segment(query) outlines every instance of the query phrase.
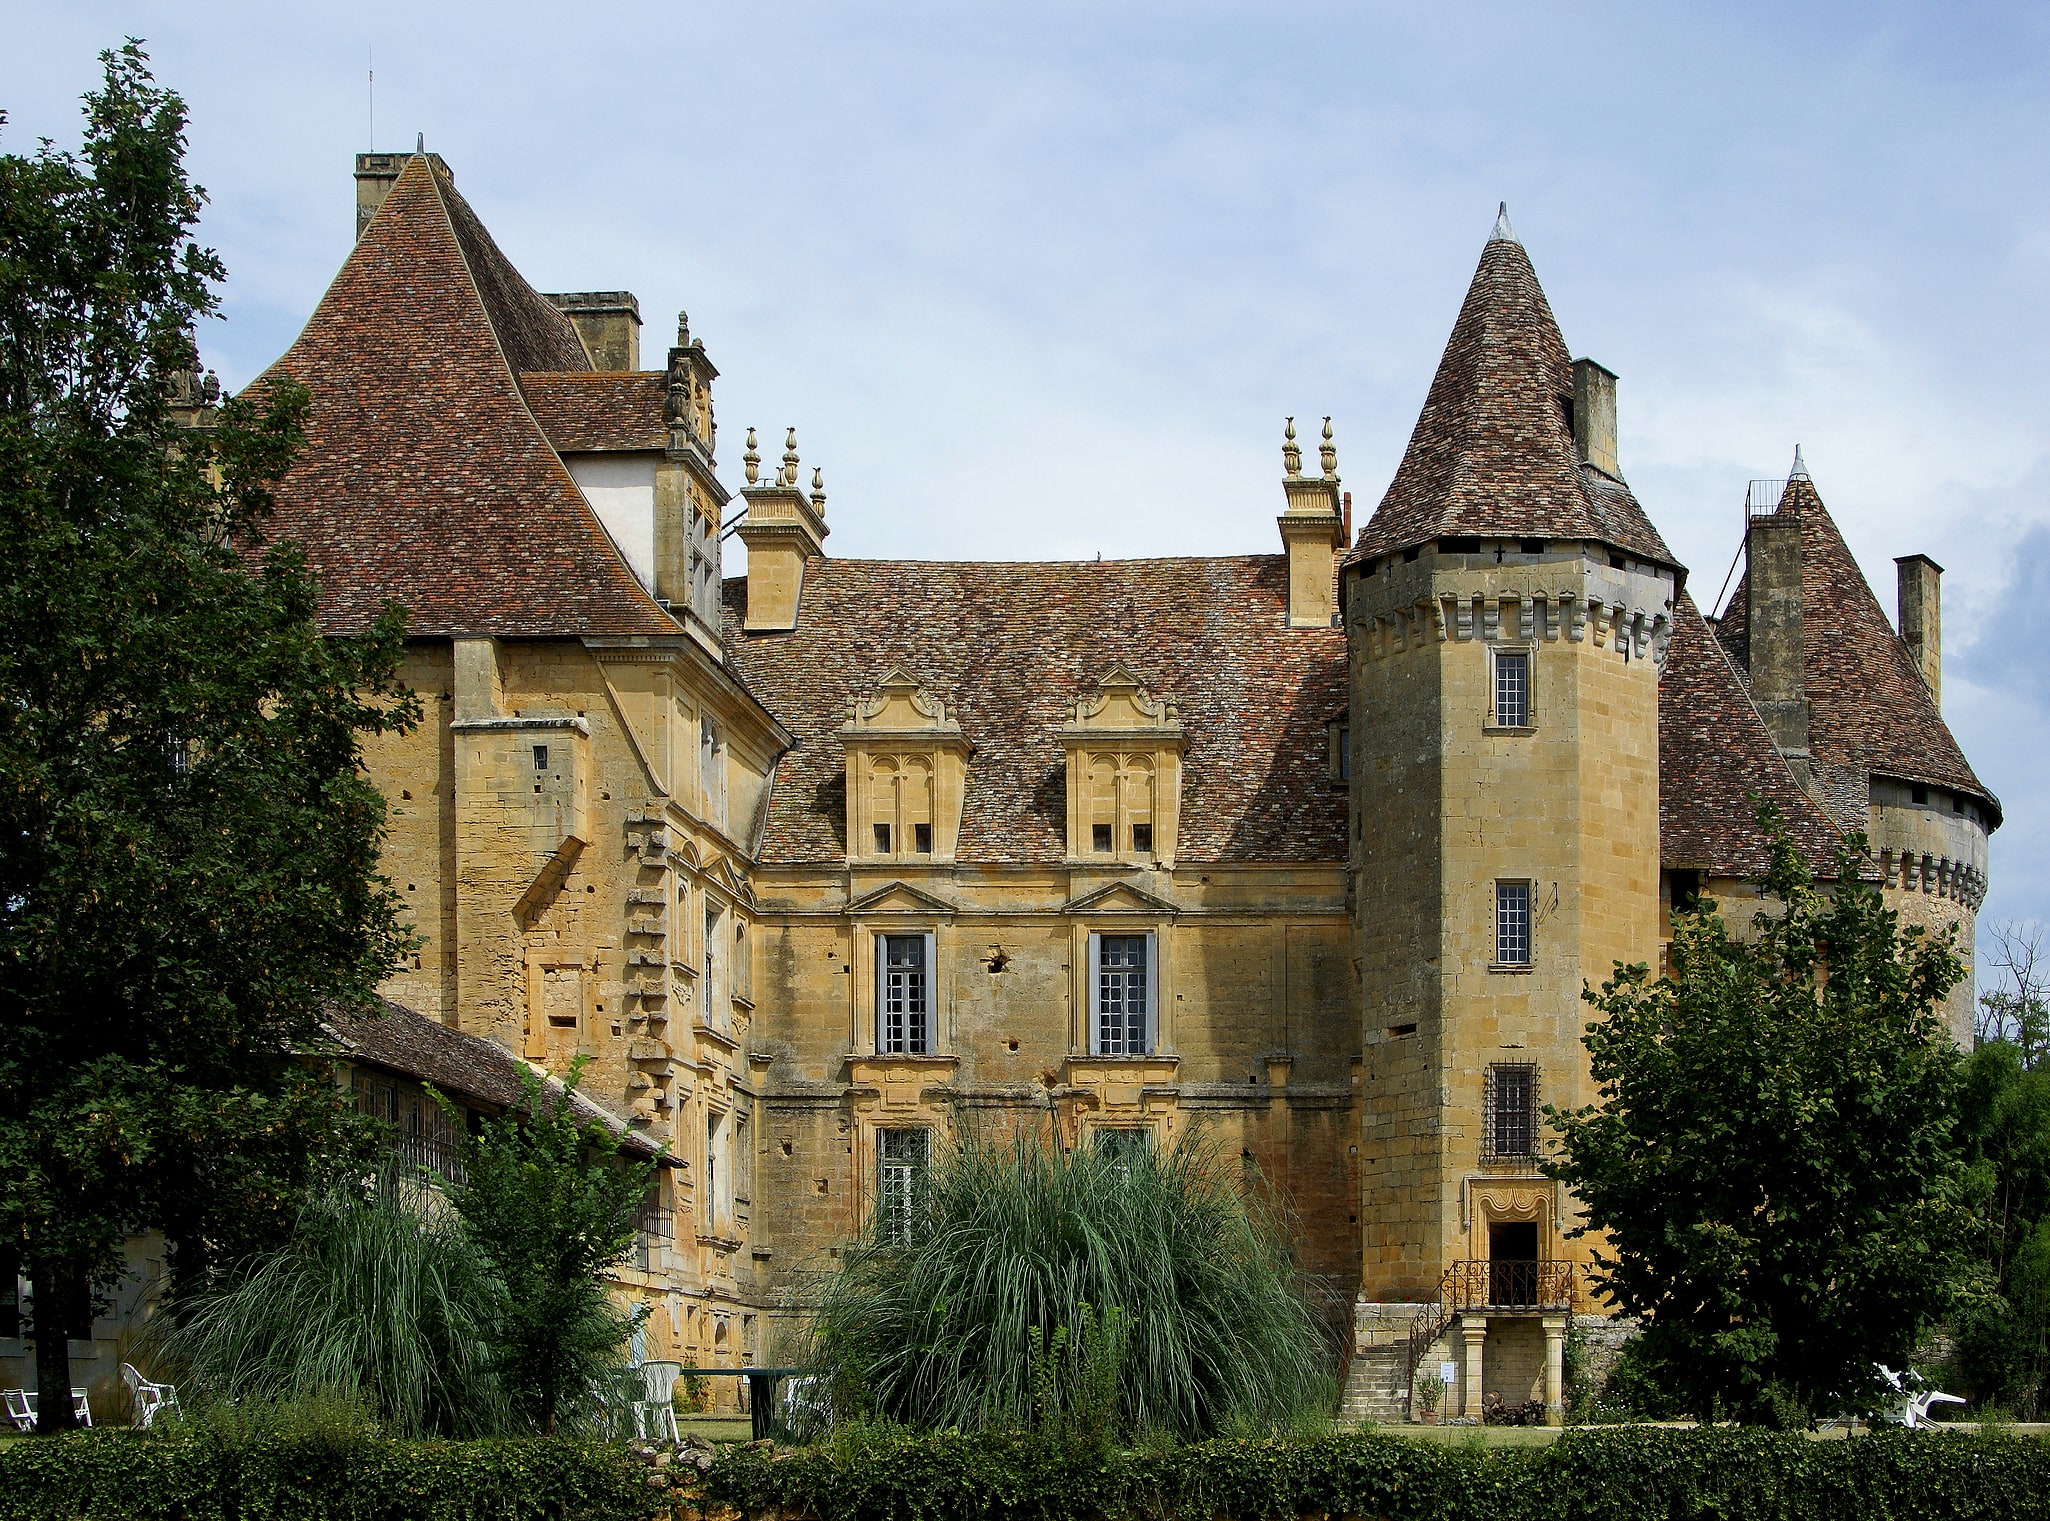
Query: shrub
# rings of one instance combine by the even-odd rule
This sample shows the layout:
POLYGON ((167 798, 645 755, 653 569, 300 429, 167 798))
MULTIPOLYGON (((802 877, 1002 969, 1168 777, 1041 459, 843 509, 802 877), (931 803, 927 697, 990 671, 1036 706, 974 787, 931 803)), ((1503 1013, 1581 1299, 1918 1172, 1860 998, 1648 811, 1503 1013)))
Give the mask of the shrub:
POLYGON ((359 1405, 396 1436, 505 1435, 513 1419, 486 1345, 498 1292, 454 1215, 430 1187, 388 1168, 366 1188, 332 1187, 306 1204, 292 1239, 221 1288, 186 1297, 161 1339, 164 1354, 180 1370, 188 1402, 236 1401, 260 1405, 297 1402, 324 1396, 359 1405))
POLYGON ((1203 1150, 1056 1150, 1024 1137, 1004 1146, 972 1138, 938 1160, 925 1195, 902 1214, 873 1222, 825 1288, 814 1330, 814 1357, 827 1375, 834 1411, 937 1429, 996 1430, 1092 1424, 1103 1432, 1160 1432, 1186 1440, 1240 1424, 1269 1429, 1328 1409, 1331 1388, 1315 1326, 1274 1218, 1203 1150))

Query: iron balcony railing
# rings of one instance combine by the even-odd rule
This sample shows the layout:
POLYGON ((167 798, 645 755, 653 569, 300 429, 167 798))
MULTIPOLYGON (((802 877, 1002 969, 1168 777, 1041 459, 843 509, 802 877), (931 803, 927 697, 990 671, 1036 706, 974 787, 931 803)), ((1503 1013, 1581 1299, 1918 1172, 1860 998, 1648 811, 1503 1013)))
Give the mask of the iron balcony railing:
POLYGON ((1412 1383, 1418 1363, 1459 1313, 1470 1310, 1574 1310, 1578 1282, 1571 1262, 1479 1259, 1452 1262, 1441 1276, 1437 1301, 1418 1312, 1411 1325, 1408 1370, 1412 1383))

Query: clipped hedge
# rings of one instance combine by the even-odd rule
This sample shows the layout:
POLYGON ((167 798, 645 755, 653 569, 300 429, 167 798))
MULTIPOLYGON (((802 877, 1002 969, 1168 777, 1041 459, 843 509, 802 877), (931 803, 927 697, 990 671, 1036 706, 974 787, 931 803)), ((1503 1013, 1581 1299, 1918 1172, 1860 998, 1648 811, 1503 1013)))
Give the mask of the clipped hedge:
POLYGON ((361 1436, 343 1440, 278 1435, 230 1442, 204 1432, 142 1434, 119 1430, 97 1430, 0 1444, 0 1521, 486 1521, 649 1521, 668 1501, 651 1483, 649 1468, 622 1449, 561 1438, 457 1442, 411 1442, 361 1436))
POLYGON ((1845 1521, 2050 1517, 2050 1443, 1976 1434, 1887 1432, 1840 1442, 1745 1429, 1667 1430, 1641 1429, 1571 1431, 1546 1448, 1484 1450, 1365 1433, 1302 1441, 1214 1441, 1158 1452, 1098 1455, 1055 1451, 1026 1439, 868 1435, 791 1453, 751 1447, 724 1450, 704 1478, 705 1505, 819 1521, 1283 1521, 1306 1517, 1385 1518, 1390 1521, 1653 1521, 1714 1517, 1745 1521, 1845 1521))

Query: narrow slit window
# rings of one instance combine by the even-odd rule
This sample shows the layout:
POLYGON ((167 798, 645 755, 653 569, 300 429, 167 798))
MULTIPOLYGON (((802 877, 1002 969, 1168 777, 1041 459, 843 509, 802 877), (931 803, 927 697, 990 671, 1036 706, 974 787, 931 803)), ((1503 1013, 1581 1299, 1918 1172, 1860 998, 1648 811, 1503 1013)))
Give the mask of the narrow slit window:
POLYGON ((1505 966, 1526 966, 1531 962, 1531 884, 1523 880, 1496 883, 1496 963, 1505 966))
POLYGON ((1519 651, 1497 651, 1495 658, 1495 723, 1502 727, 1527 727, 1529 722, 1529 652, 1519 651))
POLYGON ((880 1017, 879 1048, 885 1054, 925 1055, 930 1053, 929 940, 924 934, 880 936, 882 959, 878 1004, 880 1017))
POLYGON ((928 823, 918 823, 913 826, 914 834, 914 850, 916 854, 927 855, 932 854, 932 826, 928 823))
POLYGON ((879 855, 888 855, 891 850, 892 826, 886 823, 877 823, 873 827, 875 853, 879 855))
POLYGON ((549 746, 542 744, 537 744, 532 747, 532 753, 534 768, 537 773, 547 772, 549 765, 549 746))

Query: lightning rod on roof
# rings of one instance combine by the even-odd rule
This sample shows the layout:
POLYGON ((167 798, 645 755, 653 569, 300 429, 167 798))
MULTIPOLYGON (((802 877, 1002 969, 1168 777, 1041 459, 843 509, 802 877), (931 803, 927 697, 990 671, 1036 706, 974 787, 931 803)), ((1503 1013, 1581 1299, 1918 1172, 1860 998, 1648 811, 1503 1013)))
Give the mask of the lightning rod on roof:
POLYGON ((366 146, 373 151, 375 143, 374 110, 374 48, 368 48, 367 52, 368 66, 368 117, 369 135, 366 146))

